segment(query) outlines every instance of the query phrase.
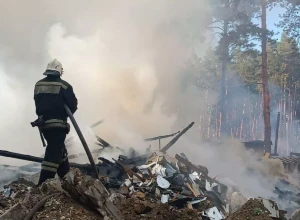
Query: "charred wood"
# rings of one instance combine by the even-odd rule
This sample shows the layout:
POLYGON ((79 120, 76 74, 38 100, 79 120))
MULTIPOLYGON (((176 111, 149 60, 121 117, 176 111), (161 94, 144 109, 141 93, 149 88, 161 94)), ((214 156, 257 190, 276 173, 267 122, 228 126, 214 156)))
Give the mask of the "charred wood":
POLYGON ((165 152, 175 144, 181 136, 189 130, 194 124, 194 122, 191 123, 185 128, 176 136, 164 147, 160 150, 165 153, 165 152))

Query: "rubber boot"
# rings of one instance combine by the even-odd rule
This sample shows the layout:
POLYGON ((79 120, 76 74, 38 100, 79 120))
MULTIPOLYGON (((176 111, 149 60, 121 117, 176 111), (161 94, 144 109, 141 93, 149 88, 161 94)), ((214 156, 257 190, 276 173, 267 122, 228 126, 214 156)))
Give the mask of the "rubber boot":
POLYGON ((69 163, 68 158, 65 158, 61 164, 59 166, 57 170, 57 173, 60 178, 62 178, 69 172, 70 168, 70 167, 69 163))
POLYGON ((45 170, 42 169, 40 174, 39 181, 37 186, 39 186, 48 179, 53 179, 55 177, 56 173, 51 171, 45 170))

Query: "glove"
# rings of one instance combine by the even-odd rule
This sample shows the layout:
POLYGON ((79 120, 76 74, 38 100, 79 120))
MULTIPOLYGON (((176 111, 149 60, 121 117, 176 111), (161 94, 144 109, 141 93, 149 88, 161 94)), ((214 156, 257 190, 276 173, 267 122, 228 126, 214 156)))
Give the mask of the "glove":
POLYGON ((67 127, 67 134, 69 134, 70 130, 70 124, 68 123, 66 123, 67 127))

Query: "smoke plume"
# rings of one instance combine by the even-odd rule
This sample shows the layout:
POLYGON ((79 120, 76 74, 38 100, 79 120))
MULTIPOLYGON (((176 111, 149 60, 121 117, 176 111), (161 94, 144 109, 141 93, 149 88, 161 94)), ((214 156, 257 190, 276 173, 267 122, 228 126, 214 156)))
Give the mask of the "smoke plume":
POLYGON ((98 134, 111 143, 124 146, 132 145, 142 147, 142 139, 151 136, 171 132, 178 117, 178 107, 188 99, 192 109, 195 96, 189 97, 182 88, 182 80, 187 77, 182 71, 184 63, 194 54, 193 48, 195 44, 204 45, 200 40, 202 31, 209 20, 209 7, 207 3, 193 0, 183 2, 166 0, 168 1, 109 1, 91 1, 87 4, 83 1, 51 1, 51 3, 31 1, 22 3, 15 1, 11 1, 1 6, 0 13, 7 19, 0 21, 0 26, 3 33, 0 37, 1 63, 0 61, 1 87, 0 99, 2 106, 1 111, 2 115, 1 140, 2 149, 7 149, 27 154, 38 155, 43 153, 37 130, 31 128, 29 122, 36 119, 33 97, 33 87, 37 80, 41 79, 47 63, 52 59, 56 58, 62 62, 65 72, 63 78, 73 85, 79 104, 79 109, 75 116, 83 130, 99 119, 104 119, 104 123, 94 130, 98 134), (19 16, 15 17, 11 12, 13 11, 19 16))

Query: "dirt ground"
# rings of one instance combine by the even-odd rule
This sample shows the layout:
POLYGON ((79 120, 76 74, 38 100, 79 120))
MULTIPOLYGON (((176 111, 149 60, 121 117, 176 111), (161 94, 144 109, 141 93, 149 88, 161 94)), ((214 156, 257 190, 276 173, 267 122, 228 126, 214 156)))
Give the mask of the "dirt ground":
MULTIPOLYGON (((41 220, 45 219, 50 220, 79 220, 83 219, 94 220, 103 219, 99 214, 95 212, 75 201, 70 197, 64 194, 60 194, 59 196, 49 199, 43 207, 34 215, 33 220, 41 220)), ((12 192, 17 193, 12 197, 6 197, 0 192, 0 215, 9 209, 14 205, 24 200, 30 191, 30 196, 25 204, 29 211, 37 202, 40 201, 43 194, 42 189, 34 186, 34 184, 23 179, 19 179, 16 181, 12 182, 9 186, 12 192)))
POLYGON ((36 196, 33 195, 39 195, 41 191, 37 188, 35 188, 33 183, 21 178, 11 183, 7 186, 5 187, 9 187, 11 190, 11 196, 9 197, 5 197, 2 191, 0 194, 0 215, 19 202, 24 200, 30 189, 32 195, 26 204, 27 208, 32 208, 37 201, 38 201, 36 196))
POLYGON ((269 216, 269 212, 263 205, 259 200, 255 199, 251 199, 249 200, 237 211, 230 216, 225 219, 228 220, 271 220, 273 219, 269 216))
POLYGON ((77 202, 70 198, 65 195, 61 195, 57 197, 52 199, 46 203, 44 207, 33 217, 33 220, 47 220, 51 219, 56 220, 85 220, 83 219, 90 220, 94 220, 103 219, 103 218, 99 216, 99 214, 81 205, 77 202))
POLYGON ((152 202, 147 200, 144 201, 137 198, 133 198, 127 199, 123 198, 125 199, 121 199, 116 203, 120 210, 126 220, 148 220, 152 219, 163 220, 173 220, 177 219, 188 220, 192 220, 200 219, 199 214, 196 210, 186 209, 177 210, 169 208, 171 207, 167 204, 160 204, 156 202, 152 202))

